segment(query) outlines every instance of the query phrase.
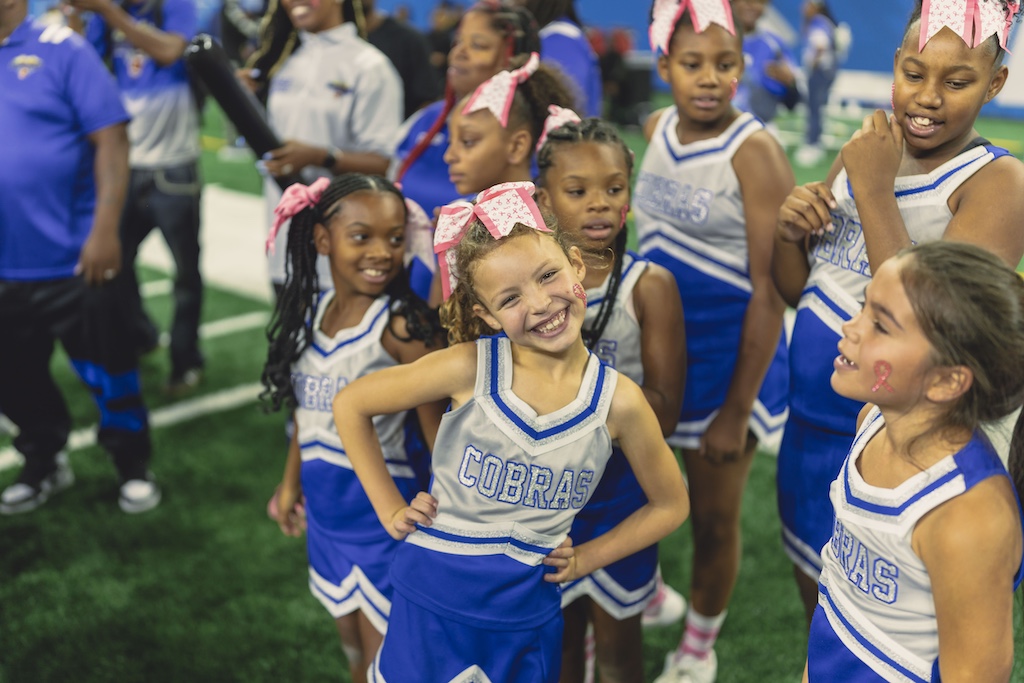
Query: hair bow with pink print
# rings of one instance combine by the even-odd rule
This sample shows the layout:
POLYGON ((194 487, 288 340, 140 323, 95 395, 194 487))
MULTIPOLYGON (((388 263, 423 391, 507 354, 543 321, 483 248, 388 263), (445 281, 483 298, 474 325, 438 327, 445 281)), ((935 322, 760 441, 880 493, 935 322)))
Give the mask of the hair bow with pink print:
POLYGON ((927 42, 944 27, 948 27, 964 41, 971 48, 977 47, 991 36, 996 36, 1002 49, 1007 48, 1010 29, 1014 16, 1020 8, 1020 2, 1010 2, 1006 11, 999 0, 925 0, 922 4, 919 46, 919 51, 923 50, 927 42))
POLYGON ((548 139, 549 133, 568 123, 578 123, 582 120, 575 111, 552 104, 548 106, 548 110, 549 114, 545 120, 542 132, 535 147, 535 151, 539 152, 541 148, 548 139))
POLYGON ((656 0, 653 8, 651 23, 649 27, 649 39, 652 49, 656 54, 659 50, 664 54, 668 54, 670 40, 683 13, 688 9, 695 31, 700 34, 713 24, 718 24, 735 36, 735 27, 729 0, 656 0))
POLYGON ((441 208, 434 234, 434 251, 438 256, 443 296, 447 301, 458 282, 455 264, 455 249, 469 230, 475 220, 479 220, 496 240, 506 237, 516 225, 521 224, 542 232, 550 232, 534 199, 535 185, 531 182, 511 182, 496 185, 478 194, 475 203, 456 201, 441 208))
POLYGON ((322 176, 307 186, 301 183, 294 183, 285 189, 280 200, 274 210, 274 217, 266 244, 266 253, 273 253, 275 249, 275 240, 281 226, 302 211, 314 207, 318 204, 323 193, 330 183, 330 179, 322 176))
POLYGON ((462 109, 462 114, 466 115, 476 111, 486 109, 492 112, 503 128, 507 127, 509 114, 517 87, 537 71, 540 61, 538 53, 534 52, 522 67, 509 71, 503 71, 496 74, 476 88, 462 109))

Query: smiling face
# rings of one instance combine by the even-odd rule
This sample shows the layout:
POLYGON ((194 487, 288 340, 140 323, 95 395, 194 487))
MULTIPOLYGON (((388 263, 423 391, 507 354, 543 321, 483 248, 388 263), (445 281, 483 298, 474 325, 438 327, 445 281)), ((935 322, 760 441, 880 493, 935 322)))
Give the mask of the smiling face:
POLYGON ((915 156, 939 157, 943 161, 959 152, 975 135, 973 127, 982 105, 992 99, 1003 88, 1008 71, 1005 66, 995 67, 995 53, 988 41, 977 48, 969 48, 961 38, 945 27, 929 40, 922 51, 918 51, 919 35, 919 22, 914 22, 909 28, 894 61, 894 113, 903 130, 908 151, 915 156))
POLYGON ((318 33, 339 26, 342 22, 341 4, 332 0, 282 0, 282 4, 289 18, 296 29, 313 33, 318 33))
POLYGON ((405 229, 406 213, 404 203, 394 194, 387 192, 359 191, 346 196, 327 211, 324 223, 315 225, 314 240, 318 253, 329 256, 333 284, 339 295, 363 295, 375 298, 383 293, 392 280, 402 271, 405 248, 405 229))
POLYGON ((504 35, 493 27, 491 17, 487 12, 472 11, 465 14, 453 36, 453 41, 448 57, 447 81, 451 86, 457 99, 464 97, 486 80, 503 69, 506 64, 506 43, 504 35))
POLYGON ((843 339, 838 343, 839 356, 835 359, 831 385, 838 394, 855 400, 909 409, 923 397, 927 388, 929 375, 935 367, 933 348, 920 327, 900 276, 900 269, 907 256, 891 258, 883 263, 865 290, 864 308, 842 327, 843 339))
POLYGON ((449 121, 449 146, 444 155, 444 161, 448 164, 449 178, 461 195, 476 193, 501 182, 521 179, 508 177, 509 167, 521 164, 530 140, 530 134, 527 130, 505 129, 489 110, 479 110, 464 116, 461 112, 465 102, 459 102, 454 108, 449 121))
POLYGON ((559 226, 570 233, 582 235, 589 247, 598 252, 611 247, 623 227, 622 218, 629 201, 629 167, 621 146, 600 142, 557 143, 552 155, 552 164, 544 173, 544 187, 538 190, 538 202, 556 216, 559 226))
POLYGON ((586 271, 579 250, 571 247, 569 256, 551 235, 530 231, 524 234, 504 238, 501 244, 472 265, 472 288, 479 302, 473 306, 473 312, 495 331, 503 330, 512 342, 524 347, 555 353, 564 352, 579 342, 586 305, 574 292, 574 286, 581 283, 586 271))
POLYGON ((681 118, 699 125, 716 125, 732 113, 731 101, 734 84, 741 78, 744 65, 741 39, 715 23, 702 33, 696 33, 685 16, 671 39, 669 55, 661 55, 658 60, 658 74, 670 87, 681 118))

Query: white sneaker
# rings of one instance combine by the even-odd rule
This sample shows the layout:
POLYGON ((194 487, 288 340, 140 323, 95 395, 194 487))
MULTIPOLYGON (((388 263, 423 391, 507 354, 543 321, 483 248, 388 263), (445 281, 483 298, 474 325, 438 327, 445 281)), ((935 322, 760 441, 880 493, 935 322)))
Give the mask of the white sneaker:
POLYGON ((0 495, 0 514, 8 515, 28 512, 34 510, 45 503, 51 496, 71 486, 75 482, 74 474, 69 461, 68 454, 64 451, 60 451, 55 458, 55 470, 39 482, 19 481, 6 488, 0 495))
POLYGON ((659 627, 672 625, 680 621, 686 612, 687 604, 686 600, 680 593, 670 586, 664 583, 659 574, 658 581, 658 588, 655 594, 645 609, 642 616, 642 624, 643 628, 654 627, 659 627))
POLYGON ((135 514, 147 511, 156 507, 161 499, 161 490, 153 478, 152 473, 147 473, 147 479, 134 479, 124 482, 120 488, 118 504, 124 513, 135 514))
POLYGON ((670 652, 666 657, 665 670, 653 683, 715 683, 717 672, 717 659, 713 649, 706 658, 700 659, 688 654, 677 658, 677 652, 670 652))
POLYGON ((797 164, 802 167, 811 167, 816 165, 823 161, 825 154, 824 150, 819 145, 808 145, 806 144, 797 149, 794 155, 794 159, 797 164))

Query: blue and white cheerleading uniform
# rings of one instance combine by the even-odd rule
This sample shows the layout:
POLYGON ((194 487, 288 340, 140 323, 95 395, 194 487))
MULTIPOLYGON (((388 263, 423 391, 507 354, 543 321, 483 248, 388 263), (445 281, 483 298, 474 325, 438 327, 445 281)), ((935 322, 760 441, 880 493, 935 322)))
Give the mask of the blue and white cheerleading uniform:
MULTIPOLYGON (((918 683, 939 680, 938 660, 939 640, 933 595, 926 567, 910 546, 916 523, 929 512, 992 476, 1009 476, 987 438, 979 431, 963 449, 945 458, 893 489, 874 487, 863 481, 856 464, 865 446, 885 423, 876 407, 868 415, 829 493, 834 510, 832 539, 822 550, 823 567, 819 586, 819 600, 809 635, 808 668, 810 681, 872 682, 881 680, 918 683)), ((1020 584, 1022 571, 1018 568, 1014 588, 1020 584)))
MULTIPOLYGON (((320 299, 314 319, 312 343, 292 367, 292 379, 297 402, 295 418, 301 452, 301 481, 306 500, 309 589, 335 619, 360 609, 380 633, 386 632, 391 603, 390 564, 399 544, 384 530, 350 463, 336 429, 332 411, 333 398, 340 389, 355 379, 397 364, 380 342, 389 320, 390 296, 381 296, 373 302, 357 326, 341 330, 331 338, 320 330, 323 315, 336 294, 331 290, 320 299)), ((415 474, 404 448, 404 413, 374 417, 374 424, 389 471, 406 500, 411 500, 419 490, 415 474)))
MULTIPOLYGON (((683 145, 675 132, 679 114, 673 106, 661 116, 644 157, 633 196, 640 254, 671 271, 675 277, 683 304, 687 350, 687 371, 684 401, 677 431, 667 439, 673 445, 694 450, 725 399, 738 356, 744 317, 752 293, 743 202, 740 185, 731 161, 745 140, 765 127, 750 113, 741 114, 720 136, 683 145)), ((762 442, 781 429, 785 421, 788 373, 785 337, 780 334, 778 347, 753 407, 750 428, 762 442)))
POLYGON ((396 683, 555 683, 559 680, 562 630, 560 586, 542 580, 551 569, 541 563, 567 536, 574 516, 582 509, 603 474, 612 446, 606 423, 617 379, 616 372, 591 355, 575 400, 551 414, 539 415, 512 392, 512 346, 506 336, 484 337, 477 342, 477 375, 473 398, 443 416, 433 452, 433 478, 431 493, 438 501, 438 514, 431 526, 418 528, 397 551, 391 572, 395 593, 388 633, 369 674, 370 681, 396 683))
MULTIPOLYGON (((632 555, 596 571, 585 577, 563 585, 562 604, 567 606, 583 595, 588 596, 607 613, 621 620, 642 612, 656 591, 657 561, 657 543, 632 555)), ((627 252, 623 261, 621 279, 612 311, 600 340, 596 344, 595 353, 601 360, 642 386, 644 377, 641 353, 641 332, 634 305, 634 289, 651 262, 627 252)), ((623 452, 615 446, 601 479, 586 507, 577 515, 570 532, 574 545, 580 545, 608 531, 645 504, 647 500, 623 452)), ((592 328, 603 301, 607 297, 610 277, 601 286, 587 290, 587 311, 585 327, 592 328)))
MULTIPOLYGON (((830 536, 830 505, 826 495, 854 437, 857 417, 863 405, 834 393, 830 383, 838 341, 842 338, 841 326, 860 310, 864 289, 871 277, 863 234, 847 173, 843 168, 831 186, 838 207, 832 211, 833 232, 824 234, 812 243, 809 256, 811 270, 799 304, 791 340, 790 415, 780 448, 777 475, 778 499, 786 553, 803 572, 815 580, 821 570, 819 551, 830 536)), ((895 195, 911 241, 917 243, 941 239, 953 215, 947 206, 950 195, 979 169, 1009 152, 990 145, 980 144, 966 150, 930 173, 896 178, 895 195)))

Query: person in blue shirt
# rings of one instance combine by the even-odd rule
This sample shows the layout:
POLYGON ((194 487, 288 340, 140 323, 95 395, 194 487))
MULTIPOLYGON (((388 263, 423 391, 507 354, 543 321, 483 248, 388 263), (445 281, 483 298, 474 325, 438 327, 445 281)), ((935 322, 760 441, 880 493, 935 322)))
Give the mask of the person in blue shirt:
POLYGON ((734 105, 742 111, 749 111, 765 123, 769 123, 775 118, 779 103, 791 110, 800 99, 795 73, 795 65, 787 47, 780 37, 758 24, 770 0, 732 0, 735 22, 741 25, 743 32, 743 48, 745 63, 744 74, 739 83, 734 105))
MULTIPOLYGON (((201 380, 204 361, 198 342, 203 286, 199 265, 200 195, 201 184, 198 171, 200 128, 199 111, 182 56, 189 40, 196 34, 197 11, 194 0, 70 0, 73 8, 93 13, 85 34, 101 56, 109 59, 126 108, 133 119, 128 127, 131 175, 128 197, 121 224, 125 277, 134 281, 134 262, 140 243, 155 228, 159 228, 175 261, 174 312, 170 333, 171 374, 166 389, 173 396, 192 390, 201 380)), ((156 348, 160 334, 143 309, 136 282, 130 289, 130 313, 134 317, 138 345, 143 351, 156 348)))
POLYGON ((147 412, 140 395, 137 359, 120 324, 124 284, 118 226, 128 179, 127 114, 121 104, 116 85, 92 47, 66 26, 36 24, 27 18, 27 0, 0 1, 0 148, 5 156, 0 168, 0 331, 0 409, 20 430, 13 444, 26 460, 18 478, 0 493, 0 515, 32 511, 75 480, 65 450, 72 420, 49 369, 55 340, 60 340, 74 368, 93 396, 100 410, 98 441, 110 454, 121 478, 119 507, 132 514, 157 506, 161 494, 148 469, 151 451, 147 412))
POLYGON ((599 61, 585 34, 574 6, 574 0, 518 0, 518 4, 527 8, 535 17, 540 28, 541 54, 544 62, 558 67, 567 78, 571 85, 577 111, 589 117, 601 117, 603 107, 603 86, 599 61))

